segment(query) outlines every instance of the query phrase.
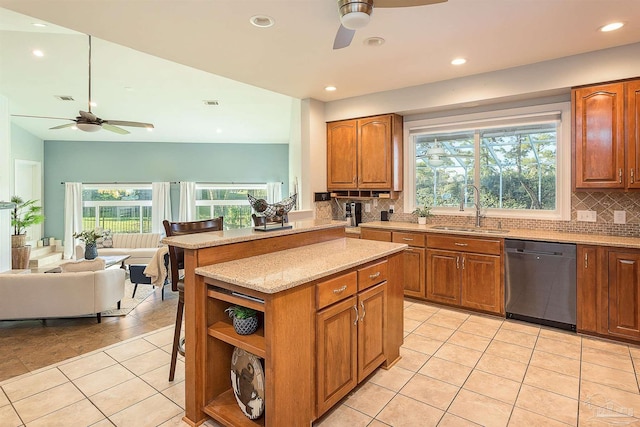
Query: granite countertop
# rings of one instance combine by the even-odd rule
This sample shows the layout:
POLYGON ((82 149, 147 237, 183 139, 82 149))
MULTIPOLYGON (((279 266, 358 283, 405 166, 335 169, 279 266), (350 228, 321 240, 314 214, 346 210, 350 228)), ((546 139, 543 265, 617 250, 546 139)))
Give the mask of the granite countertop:
POLYGON ((287 235, 317 230, 345 227, 345 221, 315 220, 307 220, 287 223, 293 227, 289 229, 265 231, 255 231, 253 227, 191 234, 178 236, 166 237, 161 240, 162 243, 179 247, 186 249, 198 249, 248 241, 269 238, 283 235, 287 235))
POLYGON ((408 245, 386 242, 366 241, 348 238, 342 238, 329 241, 242 259, 196 268, 195 273, 207 277, 215 279, 268 294, 277 293, 314 280, 355 267, 382 257, 402 251, 408 245))
POLYGON ((489 238, 504 238, 524 240, 531 240, 564 243, 623 247, 640 249, 640 238, 593 234, 560 232, 547 230, 513 229, 505 229, 503 233, 492 233, 468 231, 444 230, 435 229, 432 227, 445 224, 432 224, 420 225, 416 223, 400 222, 390 222, 377 221, 359 224, 363 228, 369 228, 436 233, 444 234, 457 235, 481 236, 489 238))

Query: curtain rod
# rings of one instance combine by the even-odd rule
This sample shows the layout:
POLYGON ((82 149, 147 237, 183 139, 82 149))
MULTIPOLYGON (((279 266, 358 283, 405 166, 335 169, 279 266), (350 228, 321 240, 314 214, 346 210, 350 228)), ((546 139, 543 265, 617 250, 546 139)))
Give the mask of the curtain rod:
MULTIPOLYGON (((138 185, 147 185, 151 183, 149 182, 110 182, 104 181, 106 182, 81 182, 81 184, 95 185, 114 184, 120 184, 129 185, 133 184, 138 185)), ((65 184, 67 182, 62 181, 61 184, 65 184)), ((175 183, 177 182, 173 182, 171 183, 175 183)))
MULTIPOLYGON (((82 182, 82 184, 93 185, 118 184, 131 185, 133 184, 138 185, 147 185, 151 182, 82 182)), ((198 184, 212 184, 210 185, 219 184, 230 184, 234 185, 237 184, 256 185, 260 184, 264 184, 267 182, 204 182, 194 181, 198 184)), ((181 181, 171 181, 170 184, 179 184, 181 181)), ((63 185, 66 183, 62 180, 61 184, 63 185)), ((284 184, 281 180, 279 184, 284 184)))

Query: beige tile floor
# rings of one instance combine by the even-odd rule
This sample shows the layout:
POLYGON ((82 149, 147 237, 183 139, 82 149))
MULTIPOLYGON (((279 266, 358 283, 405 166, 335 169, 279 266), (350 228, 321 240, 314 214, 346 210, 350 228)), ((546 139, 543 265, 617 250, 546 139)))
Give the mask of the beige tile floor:
MULTIPOLYGON (((640 391, 638 387, 640 348, 523 323, 443 308, 423 303, 407 301, 405 305, 405 342, 401 350, 402 360, 390 370, 378 370, 331 411, 313 425, 319 427, 346 426, 601 426, 640 425, 640 391)), ((181 420, 184 410, 184 362, 179 361, 174 384, 167 381, 172 333, 171 326, 152 332, 5 381, 0 383, 0 427, 39 426, 187 426, 181 420)), ((205 426, 218 426, 210 420, 205 426)))

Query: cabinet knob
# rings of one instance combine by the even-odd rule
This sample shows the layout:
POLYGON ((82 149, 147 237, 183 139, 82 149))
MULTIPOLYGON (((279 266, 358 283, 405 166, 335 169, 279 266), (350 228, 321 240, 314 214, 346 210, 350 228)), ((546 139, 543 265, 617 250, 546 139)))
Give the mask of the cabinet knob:
POLYGON ((381 273, 380 272, 376 272, 376 273, 369 275, 370 280, 371 279, 374 279, 379 277, 381 273))

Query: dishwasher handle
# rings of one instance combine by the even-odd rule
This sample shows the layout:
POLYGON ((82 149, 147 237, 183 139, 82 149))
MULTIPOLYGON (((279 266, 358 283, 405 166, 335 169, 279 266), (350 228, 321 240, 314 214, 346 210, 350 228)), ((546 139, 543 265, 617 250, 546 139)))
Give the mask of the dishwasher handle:
POLYGON ((507 249, 506 251, 509 253, 521 253, 527 255, 539 255, 558 256, 562 256, 563 254, 562 252, 540 251, 529 250, 519 249, 507 249))

